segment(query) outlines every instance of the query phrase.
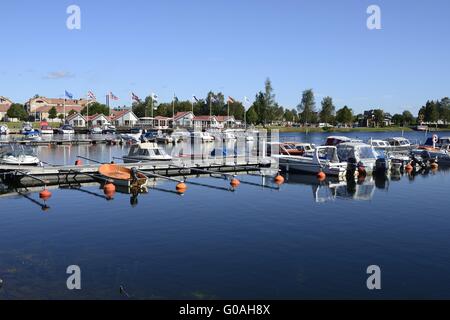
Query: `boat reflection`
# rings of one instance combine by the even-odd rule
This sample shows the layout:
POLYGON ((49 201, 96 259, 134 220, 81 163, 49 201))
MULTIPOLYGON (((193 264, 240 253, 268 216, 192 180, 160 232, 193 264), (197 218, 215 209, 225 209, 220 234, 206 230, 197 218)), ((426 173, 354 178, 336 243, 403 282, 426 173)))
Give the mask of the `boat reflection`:
POLYGON ((311 186, 314 199, 316 203, 321 203, 329 201, 333 201, 337 199, 354 200, 364 201, 371 200, 377 188, 382 189, 387 189, 389 182, 389 180, 384 177, 370 176, 357 179, 344 180, 334 179, 328 179, 321 182, 313 175, 289 174, 286 177, 286 184, 299 184, 311 186))

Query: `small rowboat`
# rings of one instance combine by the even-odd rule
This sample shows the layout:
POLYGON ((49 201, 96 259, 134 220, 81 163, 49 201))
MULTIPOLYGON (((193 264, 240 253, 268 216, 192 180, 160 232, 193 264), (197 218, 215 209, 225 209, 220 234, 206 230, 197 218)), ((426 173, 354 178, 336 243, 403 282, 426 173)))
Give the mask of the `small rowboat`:
POLYGON ((141 187, 147 185, 148 180, 147 176, 139 172, 134 168, 130 169, 116 164, 104 164, 99 167, 99 173, 105 177, 112 180, 114 185, 118 186, 133 187, 141 187))

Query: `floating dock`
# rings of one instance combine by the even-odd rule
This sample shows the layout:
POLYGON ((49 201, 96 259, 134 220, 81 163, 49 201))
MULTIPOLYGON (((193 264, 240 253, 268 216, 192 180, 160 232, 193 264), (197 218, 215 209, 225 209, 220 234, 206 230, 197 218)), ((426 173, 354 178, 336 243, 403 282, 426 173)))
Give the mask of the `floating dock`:
MULTIPOLYGON (((150 177, 196 176, 202 173, 219 174, 257 171, 263 168, 270 168, 275 164, 274 160, 269 157, 231 157, 220 159, 201 159, 190 161, 180 160, 153 162, 127 163, 126 164, 118 163, 122 166, 129 168, 135 168, 143 172, 148 173, 150 177)), ((71 183, 83 183, 97 181, 102 179, 98 172, 99 164, 85 164, 81 165, 45 166, 16 166, 0 165, 0 176, 5 183, 29 187, 48 185, 55 185, 71 183)))

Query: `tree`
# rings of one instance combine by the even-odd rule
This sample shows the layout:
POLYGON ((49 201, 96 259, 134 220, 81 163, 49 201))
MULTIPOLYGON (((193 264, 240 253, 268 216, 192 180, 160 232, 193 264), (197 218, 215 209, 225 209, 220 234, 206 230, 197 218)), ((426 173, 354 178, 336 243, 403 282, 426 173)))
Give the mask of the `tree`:
POLYGON ((49 119, 53 119, 52 120, 56 118, 57 118, 57 111, 55 107, 52 107, 49 111, 49 119))
POLYGON ((320 119, 321 122, 326 123, 333 123, 334 119, 335 111, 335 107, 333 104, 332 98, 328 96, 324 98, 323 99, 321 103, 322 108, 319 115, 320 119))
POLYGON ((68 113, 69 117, 70 116, 77 113, 75 110, 71 109, 68 113))
POLYGON ((339 109, 336 113, 336 121, 343 124, 350 125, 353 121, 353 113, 351 109, 346 106, 342 107, 344 108, 339 109))
POLYGON ((312 89, 308 89, 304 91, 303 90, 302 98, 301 102, 297 107, 300 113, 300 117, 301 121, 303 124, 312 123, 314 122, 315 114, 315 103, 313 91, 312 89))
MULTIPOLYGON (((104 114, 102 115, 108 116, 110 112, 109 108, 104 104, 98 103, 99 102, 94 102, 89 104, 89 115, 100 114, 104 114)), ((88 107, 87 109, 87 106, 83 108, 81 112, 82 115, 87 115, 88 107)))
POLYGON ((376 124, 377 127, 384 124, 384 111, 380 109, 375 109, 373 115, 374 113, 374 120, 376 124))
POLYGON ((394 114, 392 117, 392 121, 395 125, 399 126, 403 124, 404 124, 404 118, 402 114, 394 114))
POLYGON ((255 110, 255 108, 251 107, 250 107, 246 114, 246 119, 247 123, 253 124, 257 124, 258 120, 258 116, 255 110))
POLYGON ((408 125, 412 124, 415 120, 414 117, 410 111, 406 110, 402 113, 403 121, 403 125, 408 125))
POLYGON ((11 105, 7 112, 7 113, 8 118, 15 118, 24 121, 28 120, 29 115, 28 114, 25 109, 23 105, 15 103, 11 105))
POLYGON ((285 110, 283 117, 285 121, 292 122, 294 121, 294 115, 292 111, 287 109, 288 110, 285 110))

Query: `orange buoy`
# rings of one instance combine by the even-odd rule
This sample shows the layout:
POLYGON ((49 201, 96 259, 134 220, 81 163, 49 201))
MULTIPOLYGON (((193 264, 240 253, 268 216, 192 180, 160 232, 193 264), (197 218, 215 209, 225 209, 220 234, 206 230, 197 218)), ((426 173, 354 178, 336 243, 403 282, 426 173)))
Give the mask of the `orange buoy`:
POLYGON ((283 176, 279 174, 274 178, 274 182, 278 185, 279 185, 283 184, 285 180, 283 176))
POLYGON ((319 181, 322 181, 326 179, 326 174, 322 171, 321 171, 317 173, 317 177, 319 181))
POLYGON ((437 169, 438 167, 438 163, 434 162, 430 164, 430 167, 433 169, 437 169))
POLYGON ((109 182, 105 184, 103 190, 104 188, 104 193, 108 200, 114 199, 113 198, 114 196, 116 191, 116 187, 113 183, 109 182))
POLYGON ((184 193, 187 189, 187 187, 185 183, 183 182, 181 182, 176 185, 176 190, 180 193, 184 193))
POLYGON ((49 190, 45 189, 39 193, 39 195, 40 199, 41 199, 45 201, 46 201, 51 198, 52 194, 49 190))
POLYGON ((77 166, 81 166, 82 165, 82 161, 78 159, 78 160, 75 161, 75 165, 77 166))
POLYGON ((236 178, 234 178, 230 181, 230 185, 234 188, 238 187, 240 185, 240 181, 236 178))
POLYGON ((411 172, 413 169, 413 165, 412 167, 411 163, 409 163, 405 166, 405 170, 408 172, 411 172))

